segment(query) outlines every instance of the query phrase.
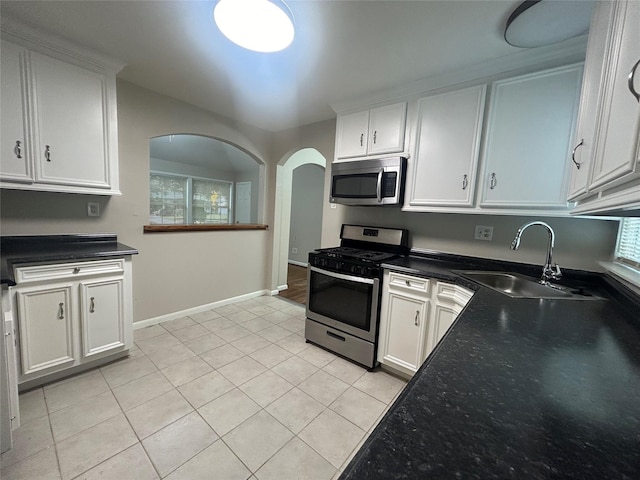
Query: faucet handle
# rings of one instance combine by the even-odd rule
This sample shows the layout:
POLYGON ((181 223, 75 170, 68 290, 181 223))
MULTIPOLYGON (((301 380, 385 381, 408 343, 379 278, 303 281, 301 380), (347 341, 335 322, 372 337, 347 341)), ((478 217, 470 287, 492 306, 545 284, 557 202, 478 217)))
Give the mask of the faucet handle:
POLYGON ((552 268, 551 278, 555 279, 553 280, 558 280, 562 277, 562 273, 559 265, 556 263, 552 268))

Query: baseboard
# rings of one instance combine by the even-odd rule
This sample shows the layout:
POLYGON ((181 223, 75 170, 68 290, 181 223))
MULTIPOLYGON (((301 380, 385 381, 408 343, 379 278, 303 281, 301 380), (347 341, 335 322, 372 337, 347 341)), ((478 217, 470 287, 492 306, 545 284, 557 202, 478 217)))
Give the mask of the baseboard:
POLYGON ((199 306, 144 320, 138 322, 134 322, 133 329, 135 330, 147 327, 193 314, 202 312, 230 304, 239 302, 265 295, 270 295, 272 296, 279 293, 268 290, 261 290, 258 291, 229 298, 215 302, 199 306))
POLYGON ((288 289, 288 285, 286 284, 282 285, 280 285, 276 287, 278 292, 288 289))
POLYGON ((292 260, 288 260, 288 263, 291 264, 302 267, 308 267, 308 263, 292 260))

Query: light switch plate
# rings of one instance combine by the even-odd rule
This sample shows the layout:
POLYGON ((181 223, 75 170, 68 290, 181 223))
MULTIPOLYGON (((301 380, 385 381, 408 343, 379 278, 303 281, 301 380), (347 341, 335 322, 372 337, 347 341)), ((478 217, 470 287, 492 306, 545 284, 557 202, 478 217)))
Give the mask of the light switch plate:
POLYGON ((87 215, 91 217, 98 217, 100 214, 100 206, 98 202, 87 202, 87 215))

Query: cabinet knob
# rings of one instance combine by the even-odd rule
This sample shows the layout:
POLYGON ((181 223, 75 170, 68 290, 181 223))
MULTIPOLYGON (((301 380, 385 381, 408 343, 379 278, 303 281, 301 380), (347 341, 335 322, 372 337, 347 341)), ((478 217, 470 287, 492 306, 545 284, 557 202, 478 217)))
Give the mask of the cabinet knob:
POLYGON ((77 274, 80 273, 81 269, 79 267, 75 267, 72 272, 73 274, 77 274))
POLYGON ((463 191, 464 189, 465 191, 468 186, 468 175, 466 174, 463 175, 462 187, 463 191))
POLYGON ((45 151, 44 153, 46 161, 49 162, 51 161, 51 156, 50 145, 46 145, 45 147, 45 151))
POLYGON ((411 285, 411 284, 410 280, 405 280, 405 282, 406 286, 410 287, 411 285))
POLYGON ((584 144, 584 139, 580 139, 582 140, 576 145, 572 151, 571 158, 577 169, 579 170, 581 166, 581 163, 577 162, 575 159, 575 154, 577 149, 584 144))
POLYGON ((496 175, 495 173, 491 173, 490 182, 490 189, 494 189, 497 185, 497 180, 496 175))
POLYGON ((14 148, 14 152, 16 156, 18 159, 22 159, 22 155, 21 151, 22 147, 22 144, 20 140, 17 140, 14 148))
POLYGON ((631 70, 628 77, 628 87, 631 93, 636 99, 640 104, 640 93, 637 92, 634 86, 635 74, 637 69, 640 64, 640 60, 638 60, 634 65, 631 70))
POLYGON ((415 326, 419 326, 419 317, 420 311, 418 310, 417 309, 414 321, 415 326))

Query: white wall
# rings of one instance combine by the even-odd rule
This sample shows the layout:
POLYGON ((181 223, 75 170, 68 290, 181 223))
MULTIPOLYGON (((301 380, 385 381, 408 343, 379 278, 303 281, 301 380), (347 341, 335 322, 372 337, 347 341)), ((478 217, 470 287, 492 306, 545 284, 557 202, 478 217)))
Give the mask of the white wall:
POLYGON ((305 164, 294 169, 292 181, 291 209, 288 257, 290 261, 307 264, 308 253, 320 247, 322 231, 322 217, 324 190, 325 169, 315 164, 305 164), (294 247, 298 252, 293 252, 294 247))
MULTIPOLYGON (((223 139, 238 146, 258 159, 267 161, 267 169, 275 169, 275 165, 269 165, 270 134, 122 81, 118 81, 118 102, 120 185, 123 195, 109 199, 94 196, 1 190, 2 235, 111 232, 118 235, 119 241, 139 249, 140 253, 133 260, 134 321, 144 320, 267 288, 269 278, 271 231, 234 231, 143 234, 143 226, 148 223, 149 138, 178 132, 199 134, 223 139), (86 202, 95 200, 101 204, 101 215, 97 218, 86 217, 86 202)), ((273 197, 273 184, 266 183, 267 206, 273 197)), ((265 213, 271 209, 263 207, 265 213)))

